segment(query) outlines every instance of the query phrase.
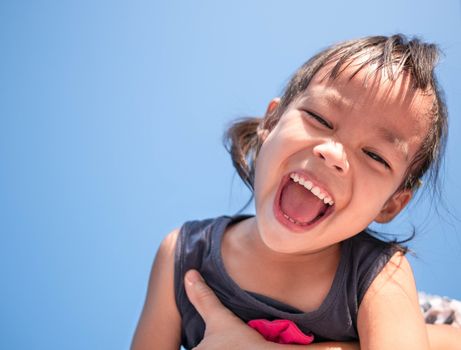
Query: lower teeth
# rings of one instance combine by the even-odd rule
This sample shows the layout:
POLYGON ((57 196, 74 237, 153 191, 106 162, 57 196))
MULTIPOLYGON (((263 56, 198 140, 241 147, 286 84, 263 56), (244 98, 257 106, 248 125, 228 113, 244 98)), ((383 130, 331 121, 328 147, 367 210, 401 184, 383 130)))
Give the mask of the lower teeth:
POLYGON ((283 214, 285 218, 289 220, 291 222, 296 224, 300 224, 299 223, 287 215, 285 214, 283 214))
POLYGON ((299 222, 291 217, 284 213, 282 213, 285 218, 291 222, 298 225, 305 226, 313 223, 319 219, 325 214, 323 213, 319 214, 319 215, 309 222, 305 223, 299 222))

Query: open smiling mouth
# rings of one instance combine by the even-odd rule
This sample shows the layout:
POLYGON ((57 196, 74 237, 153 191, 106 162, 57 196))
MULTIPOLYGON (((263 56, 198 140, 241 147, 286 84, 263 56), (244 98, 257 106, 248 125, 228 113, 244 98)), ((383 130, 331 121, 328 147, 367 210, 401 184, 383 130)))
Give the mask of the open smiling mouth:
POLYGON ((295 231, 305 231, 313 227, 332 213, 335 203, 329 194, 302 175, 295 172, 284 177, 281 183, 274 202, 274 212, 276 217, 282 224, 295 231))

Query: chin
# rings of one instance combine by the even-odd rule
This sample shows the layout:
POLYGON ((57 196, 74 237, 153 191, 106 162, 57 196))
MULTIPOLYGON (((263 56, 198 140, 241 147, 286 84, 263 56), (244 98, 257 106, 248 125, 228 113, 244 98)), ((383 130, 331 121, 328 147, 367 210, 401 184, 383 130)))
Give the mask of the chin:
POLYGON ((265 220, 266 224, 262 225, 258 224, 258 228, 259 236, 261 240, 267 248, 276 253, 291 254, 307 252, 312 248, 305 246, 307 237, 291 232, 279 223, 276 219, 272 217, 271 220, 265 220))

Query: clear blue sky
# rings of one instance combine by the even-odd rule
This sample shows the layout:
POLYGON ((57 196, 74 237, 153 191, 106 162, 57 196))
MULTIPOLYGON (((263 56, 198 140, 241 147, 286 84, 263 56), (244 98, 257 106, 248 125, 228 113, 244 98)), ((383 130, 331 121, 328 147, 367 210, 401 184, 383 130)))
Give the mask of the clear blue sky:
POLYGON ((459 151, 461 143, 461 72, 461 9, 459 0, 429 1, 242 1, 15 1, 0 2, 0 276, 0 349, 127 349, 143 303, 148 275, 157 246, 165 234, 186 220, 235 213, 250 195, 241 184, 220 141, 227 122, 243 115, 262 115, 269 100, 279 94, 292 72, 316 51, 336 41, 367 35, 401 32, 439 43, 445 54, 439 68, 440 81, 445 90, 451 118, 450 135, 444 175, 444 197, 450 213, 436 214, 429 197, 423 198, 390 227, 381 229, 408 234, 414 224, 418 237, 410 244, 419 256, 412 259, 419 290, 461 299, 461 210, 458 203, 461 196, 459 151))

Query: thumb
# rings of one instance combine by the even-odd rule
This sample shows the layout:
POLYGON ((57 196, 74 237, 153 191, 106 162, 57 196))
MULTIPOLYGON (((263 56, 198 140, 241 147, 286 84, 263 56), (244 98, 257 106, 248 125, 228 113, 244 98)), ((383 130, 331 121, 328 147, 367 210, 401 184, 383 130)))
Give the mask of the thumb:
POLYGON ((214 293, 205 282, 197 270, 189 270, 185 275, 185 288, 188 298, 207 325, 210 321, 212 317, 222 320, 225 318, 237 318, 234 314, 226 308, 221 303, 214 293))

